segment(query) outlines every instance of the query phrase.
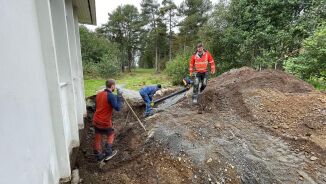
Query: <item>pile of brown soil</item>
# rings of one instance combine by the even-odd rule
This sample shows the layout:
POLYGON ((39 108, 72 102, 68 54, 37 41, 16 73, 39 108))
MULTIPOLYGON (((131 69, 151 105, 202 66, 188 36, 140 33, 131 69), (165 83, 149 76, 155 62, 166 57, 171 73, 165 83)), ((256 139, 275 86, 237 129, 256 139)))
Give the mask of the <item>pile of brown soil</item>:
MULTIPOLYGON (((91 147, 93 134, 93 130, 89 123, 86 126, 79 154, 77 166, 84 183, 229 183, 326 183, 326 93, 315 91, 312 86, 292 76, 280 71, 270 70, 256 71, 250 68, 244 67, 239 69, 229 71, 216 78, 210 80, 206 89, 200 96, 198 105, 191 104, 191 97, 186 97, 171 107, 151 117, 143 120, 149 132, 144 132, 132 116, 126 106, 121 113, 115 113, 114 120, 117 132, 116 147, 120 153, 101 168, 95 162, 91 147)), ((134 107, 140 116, 144 107, 134 107)))

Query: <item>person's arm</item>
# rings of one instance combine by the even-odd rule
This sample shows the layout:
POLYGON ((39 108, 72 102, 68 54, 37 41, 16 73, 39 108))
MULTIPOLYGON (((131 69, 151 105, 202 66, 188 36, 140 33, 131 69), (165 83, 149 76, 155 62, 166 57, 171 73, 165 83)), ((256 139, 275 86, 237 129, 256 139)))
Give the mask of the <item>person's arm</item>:
POLYGON ((148 95, 151 102, 153 97, 155 93, 155 92, 154 88, 151 87, 149 91, 149 94, 148 95))
POLYGON ((189 65, 189 72, 190 76, 191 76, 193 72, 193 68, 195 61, 195 56, 194 54, 191 58, 189 65))
POLYGON ((112 105, 112 106, 116 111, 120 111, 121 109, 121 101, 122 101, 121 97, 119 97, 115 95, 111 92, 108 92, 107 100, 108 98, 108 103, 112 105))
POLYGON ((214 60, 210 53, 207 51, 208 57, 208 61, 210 65, 211 69, 211 73, 214 74, 216 69, 215 70, 215 65, 214 60))
POLYGON ((150 91, 149 97, 152 102, 153 97, 155 94, 155 93, 160 89, 156 87, 152 87, 150 91))

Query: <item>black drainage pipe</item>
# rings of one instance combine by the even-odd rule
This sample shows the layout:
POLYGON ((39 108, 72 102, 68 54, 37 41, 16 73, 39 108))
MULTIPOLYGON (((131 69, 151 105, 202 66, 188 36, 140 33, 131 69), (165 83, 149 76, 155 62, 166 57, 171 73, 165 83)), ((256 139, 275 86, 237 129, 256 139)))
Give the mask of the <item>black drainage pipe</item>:
POLYGON ((161 102, 176 95, 177 95, 186 91, 190 89, 189 88, 185 88, 180 90, 170 94, 166 96, 156 100, 154 100, 154 104, 156 105, 156 104, 161 102))

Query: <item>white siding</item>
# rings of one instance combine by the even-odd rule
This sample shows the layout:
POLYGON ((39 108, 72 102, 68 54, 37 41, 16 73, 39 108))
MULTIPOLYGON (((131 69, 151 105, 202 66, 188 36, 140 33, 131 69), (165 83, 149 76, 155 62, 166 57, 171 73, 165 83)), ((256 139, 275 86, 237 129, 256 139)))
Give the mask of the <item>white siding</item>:
POLYGON ((78 27, 78 19, 74 12, 71 0, 2 0, 0 4, 0 23, 2 27, 0 31, 0 118, 0 164, 0 183, 31 183, 35 184, 44 183, 58 183, 60 178, 69 180, 70 174, 70 168, 69 155, 73 147, 79 146, 78 125, 83 128, 83 116, 86 112, 83 89, 83 80, 78 27))

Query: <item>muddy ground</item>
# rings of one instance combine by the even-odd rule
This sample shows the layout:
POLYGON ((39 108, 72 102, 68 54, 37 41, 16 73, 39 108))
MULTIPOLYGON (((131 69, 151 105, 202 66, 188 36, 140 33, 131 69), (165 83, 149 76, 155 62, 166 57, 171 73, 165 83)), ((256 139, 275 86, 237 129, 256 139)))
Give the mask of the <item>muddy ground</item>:
MULTIPOLYGON (((207 88, 200 97, 198 105, 193 105, 189 94, 180 95, 162 108, 160 112, 149 118, 142 119, 149 131, 145 132, 137 123, 125 105, 123 111, 114 114, 114 123, 116 127, 117 137, 114 148, 119 150, 118 155, 101 167, 95 162, 92 149, 94 131, 91 125, 92 108, 88 106, 89 114, 83 134, 76 165, 80 172, 82 183, 133 183, 137 184, 154 183, 276 183, 326 183, 326 94, 315 90, 308 84, 280 71, 266 70, 258 72, 245 67, 236 70, 232 70, 216 78, 210 80, 207 88)), ((141 117, 143 110, 141 106, 133 106, 141 117)))

